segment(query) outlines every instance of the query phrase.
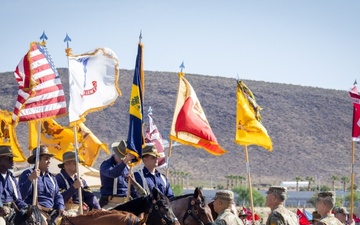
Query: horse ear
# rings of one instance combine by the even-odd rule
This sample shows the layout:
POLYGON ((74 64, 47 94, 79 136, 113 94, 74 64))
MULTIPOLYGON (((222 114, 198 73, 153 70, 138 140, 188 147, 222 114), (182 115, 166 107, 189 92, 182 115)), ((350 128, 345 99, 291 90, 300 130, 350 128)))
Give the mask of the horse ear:
POLYGON ((200 192, 198 187, 196 187, 196 189, 194 191, 194 196, 193 196, 196 200, 199 196, 199 192, 200 192))
POLYGON ((152 194, 154 199, 158 199, 159 198, 158 194, 159 196, 159 191, 155 186, 152 190, 152 194))

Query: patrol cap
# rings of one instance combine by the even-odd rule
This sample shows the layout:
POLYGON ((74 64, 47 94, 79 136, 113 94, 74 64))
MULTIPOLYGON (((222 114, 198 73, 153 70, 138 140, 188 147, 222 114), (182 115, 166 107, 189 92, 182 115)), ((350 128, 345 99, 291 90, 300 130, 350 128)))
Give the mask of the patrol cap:
POLYGON ((334 214, 340 213, 341 214, 347 215, 351 214, 347 211, 346 207, 339 207, 334 209, 334 214))
POLYGON ((282 200, 285 200, 286 199, 287 189, 286 187, 278 186, 271 186, 267 192, 265 193, 269 194, 271 193, 273 194, 282 200))
MULTIPOLYGON (((48 156, 52 157, 55 155, 51 153, 50 153, 47 147, 48 146, 42 145, 40 147, 40 153, 39 151, 40 155, 39 153, 40 156, 44 155, 48 155, 48 156)), ((32 155, 28 157, 27 161, 28 161, 29 164, 33 164, 35 163, 36 151, 37 148, 34 148, 31 153, 32 153, 32 155)))
POLYGON ((214 200, 218 199, 228 201, 230 203, 234 203, 234 193, 232 191, 226 190, 222 190, 217 192, 216 193, 216 194, 214 198, 212 199, 214 200))
MULTIPOLYGON (((57 167, 61 168, 64 168, 64 163, 71 161, 75 161, 76 160, 75 156, 75 152, 73 151, 70 151, 63 153, 62 158, 62 163, 57 165, 59 166, 57 167)), ((79 159, 79 162, 81 163, 85 162, 83 160, 79 159)))
POLYGON ((126 155, 126 148, 127 144, 125 140, 121 140, 120 142, 116 142, 112 143, 111 147, 113 152, 120 158, 124 158, 126 155))
POLYGON ((276 193, 281 194, 285 193, 285 194, 287 193, 287 189, 286 187, 278 186, 271 186, 267 192, 266 192, 267 194, 272 193, 276 193))
POLYGON ((142 157, 146 156, 147 155, 151 155, 158 158, 160 157, 160 154, 158 153, 156 148, 155 145, 149 145, 149 144, 145 146, 142 150, 142 157))
POLYGON ((18 156, 14 155, 10 146, 2 145, 0 147, 0 156, 5 156, 16 157, 18 156))
POLYGON ((335 192, 331 191, 326 191, 318 193, 318 197, 317 199, 319 202, 319 200, 331 202, 334 204, 335 202, 335 192))

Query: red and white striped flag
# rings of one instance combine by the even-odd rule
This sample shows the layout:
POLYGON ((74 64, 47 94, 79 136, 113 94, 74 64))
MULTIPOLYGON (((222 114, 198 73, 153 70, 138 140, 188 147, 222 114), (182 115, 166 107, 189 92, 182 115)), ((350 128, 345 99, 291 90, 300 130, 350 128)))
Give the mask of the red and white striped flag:
POLYGON ((164 148, 162 140, 162 136, 153 120, 152 115, 152 111, 151 107, 150 107, 148 115, 149 119, 149 124, 145 132, 145 142, 154 144, 160 156, 158 160, 158 168, 162 168, 167 166, 165 152, 164 153, 164 148))
POLYGON ((17 101, 14 109, 13 122, 18 122, 27 121, 59 116, 67 113, 66 108, 66 100, 60 78, 49 54, 45 46, 43 46, 39 43, 33 42, 30 45, 30 49, 20 61, 14 73, 17 82, 19 86, 17 101))

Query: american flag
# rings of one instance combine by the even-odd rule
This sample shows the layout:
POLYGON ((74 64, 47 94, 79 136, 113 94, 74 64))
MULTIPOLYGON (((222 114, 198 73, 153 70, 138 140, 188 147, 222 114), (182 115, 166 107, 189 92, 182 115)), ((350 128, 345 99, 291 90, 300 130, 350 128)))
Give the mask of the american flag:
POLYGON ((13 122, 18 122, 27 121, 59 116, 67 113, 66 106, 66 101, 61 81, 53 62, 45 46, 43 46, 39 43, 33 42, 30 45, 30 49, 20 61, 14 73, 16 80, 18 83, 19 87, 17 100, 12 118, 13 122))

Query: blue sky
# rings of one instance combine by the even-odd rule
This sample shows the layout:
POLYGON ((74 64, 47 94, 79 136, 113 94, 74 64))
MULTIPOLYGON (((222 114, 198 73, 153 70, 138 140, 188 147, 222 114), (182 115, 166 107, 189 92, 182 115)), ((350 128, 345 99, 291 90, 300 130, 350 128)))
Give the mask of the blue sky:
POLYGON ((0 57, 0 72, 13 71, 28 49, 30 42, 38 40, 44 30, 48 37, 47 46, 57 67, 68 67, 65 52, 66 45, 63 41, 67 32, 72 40, 70 46, 74 54, 79 54, 101 47, 111 48, 118 56, 121 69, 134 69, 139 34, 142 29, 144 49, 144 70, 178 72, 182 60, 185 64, 185 73, 219 76, 283 83, 343 90, 348 90, 356 79, 360 80, 360 1, 354 0, 286 0, 222 0, 184 0, 180 1, 158 0, 134 0, 130 1, 112 0, 91 0, 33 1, 23 0, 11 1, 1 1, 0 14, 0 40, 2 44, 2 53, 0 57))

